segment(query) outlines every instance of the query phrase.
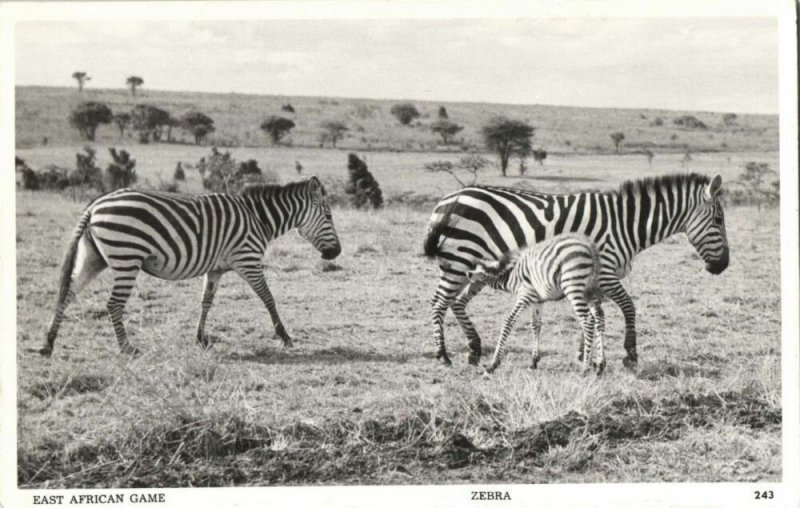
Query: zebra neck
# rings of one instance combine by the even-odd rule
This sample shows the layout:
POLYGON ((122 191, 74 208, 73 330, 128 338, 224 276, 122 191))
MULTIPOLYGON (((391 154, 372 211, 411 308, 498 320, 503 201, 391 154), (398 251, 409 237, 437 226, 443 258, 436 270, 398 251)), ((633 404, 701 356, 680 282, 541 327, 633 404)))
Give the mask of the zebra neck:
POLYGON ((515 291, 517 285, 513 279, 512 274, 514 271, 513 267, 492 278, 489 284, 493 289, 502 291, 507 292, 511 292, 515 291))
POLYGON ((295 228, 301 223, 304 215, 297 210, 296 199, 288 199, 278 193, 274 193, 269 195, 262 195, 257 197, 249 196, 245 197, 246 206, 258 217, 259 221, 265 229, 267 240, 271 240, 278 237, 295 228))
POLYGON ((650 189, 636 193, 626 193, 618 194, 611 201, 610 212, 617 220, 612 236, 624 238, 632 256, 678 233, 686 232, 688 219, 696 205, 698 197, 692 189, 666 188, 650 189))

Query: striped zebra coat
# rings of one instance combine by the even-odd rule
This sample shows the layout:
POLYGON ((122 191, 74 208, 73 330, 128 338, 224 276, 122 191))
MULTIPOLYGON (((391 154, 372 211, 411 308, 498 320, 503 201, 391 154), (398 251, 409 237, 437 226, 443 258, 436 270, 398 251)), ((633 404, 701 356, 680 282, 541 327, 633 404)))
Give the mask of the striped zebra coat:
POLYGON ((520 313, 528 307, 532 307, 532 357, 531 368, 535 369, 540 359, 539 346, 542 325, 540 307, 543 302, 566 299, 570 302, 581 325, 583 337, 583 370, 588 371, 590 363, 590 353, 595 352, 591 362, 597 373, 601 374, 605 366, 604 349, 604 317, 601 305, 602 295, 597 284, 600 267, 599 252, 591 240, 582 234, 565 233, 535 244, 521 252, 505 254, 499 261, 477 261, 475 269, 466 273, 472 283, 483 283, 493 288, 516 294, 515 304, 503 323, 491 363, 485 369, 486 373, 491 373, 499 366, 505 353, 505 344, 520 313))
MULTIPOLYGON (((498 259, 503 255, 565 232, 583 233, 596 244, 600 252, 601 268, 598 280, 602 293, 621 308, 625 321, 625 366, 634 366, 637 360, 634 304, 620 281, 630 270, 632 260, 637 253, 677 233, 684 233, 705 262, 708 272, 719 274, 728 267, 729 253, 722 206, 719 199, 722 188, 721 176, 710 178, 693 173, 658 177, 626 182, 616 191, 554 195, 501 187, 469 186, 446 196, 434 207, 424 242, 425 255, 438 259, 440 270, 439 283, 431 302, 431 319, 437 359, 446 364, 451 364, 445 345, 442 319, 450 307, 467 338, 470 364, 478 364, 481 354, 481 340, 466 312, 467 303, 485 286, 481 283, 469 283, 466 272, 474 268, 478 259, 498 259)), ((584 348, 579 347, 579 359, 584 348)))
POLYGON ((341 250, 323 185, 315 176, 307 181, 284 185, 259 185, 248 187, 237 195, 215 194, 193 196, 127 189, 115 191, 96 198, 83 211, 71 240, 63 263, 55 315, 40 354, 50 356, 66 308, 80 290, 107 267, 112 273, 113 285, 107 307, 120 349, 127 354, 139 353, 128 341, 122 318, 125 306, 140 271, 166 280, 182 280, 204 275, 204 288, 201 313, 196 332, 197 340, 205 347, 209 346, 203 330, 206 318, 222 274, 233 270, 246 281, 260 298, 271 316, 276 335, 289 347, 292 342, 282 323, 264 276, 262 259, 271 240, 295 228, 327 259, 335 258, 341 250))

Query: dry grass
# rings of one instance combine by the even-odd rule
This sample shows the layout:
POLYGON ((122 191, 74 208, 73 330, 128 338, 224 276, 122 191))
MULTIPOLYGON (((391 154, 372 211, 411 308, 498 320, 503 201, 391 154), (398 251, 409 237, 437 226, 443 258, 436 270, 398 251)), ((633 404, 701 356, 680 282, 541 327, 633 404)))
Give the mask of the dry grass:
MULTIPOLYGON (((546 306, 540 371, 528 371, 527 325, 521 322, 511 340, 508 359, 490 381, 467 365, 463 335, 451 317, 446 326, 449 347, 458 357, 450 370, 435 363, 428 324, 428 302, 438 277, 435 265, 419 255, 429 205, 394 205, 377 213, 335 208, 334 217, 344 249, 332 266, 294 233, 275 242, 267 256, 267 278, 296 347, 287 350, 273 340, 269 317, 245 283, 230 273, 224 277, 207 325, 215 346, 206 352, 195 345, 192 331, 199 313, 200 279, 173 283, 142 276, 128 307, 128 331, 144 355, 131 361, 119 354, 104 308, 110 287, 107 273, 93 283, 70 309, 51 360, 30 351, 39 347, 50 319, 62 249, 83 204, 60 195, 17 192, 17 221, 19 484, 28 487, 410 483, 654 481, 771 481, 781 476, 780 293, 778 210, 733 207, 725 210, 732 255, 730 269, 716 277, 704 272, 686 239, 670 240, 640 255, 626 283, 638 309, 640 368, 634 373, 622 368, 622 314, 607 304, 609 368, 602 378, 582 377, 572 362, 578 327, 566 303, 546 306)), ((645 174, 646 162, 627 157, 555 158, 528 179, 510 178, 502 183, 536 185, 546 189, 615 187, 623 178, 645 174)), ((413 191, 435 195, 454 189, 448 176, 425 173, 420 162, 426 154, 370 154, 370 166, 389 198, 413 191)), ((488 356, 511 297, 486 291, 470 306, 488 356)), ((321 176, 344 178, 344 156, 338 151, 255 151, 286 170, 281 176, 288 182, 296 154, 316 155, 321 176)), ((168 177, 185 147, 152 147, 136 155, 150 177, 157 177, 156 161, 168 177)), ((694 159, 696 171, 721 171, 727 180, 739 170, 721 154, 694 159)), ((775 160, 773 153, 735 156, 775 160)), ((49 152, 30 152, 45 161, 49 152)))

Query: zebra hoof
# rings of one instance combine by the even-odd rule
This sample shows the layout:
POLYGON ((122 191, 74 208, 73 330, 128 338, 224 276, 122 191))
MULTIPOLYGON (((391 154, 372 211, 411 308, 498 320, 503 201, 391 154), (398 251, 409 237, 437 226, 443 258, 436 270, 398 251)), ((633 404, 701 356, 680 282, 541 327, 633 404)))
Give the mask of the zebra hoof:
POLYGON ((481 355, 473 352, 468 353, 468 364, 474 366, 478 366, 479 364, 481 355))
POLYGON ((638 359, 634 354, 633 356, 629 355, 624 358, 623 359, 623 363, 624 367, 630 370, 635 370, 638 364, 638 359))
POLYGON ((606 362, 602 361, 601 363, 595 364, 594 365, 594 369, 597 376, 598 378, 602 375, 604 371, 606 366, 606 362))
POLYGON ((39 350, 40 355, 47 358, 51 357, 52 353, 52 348, 48 346, 45 346, 39 350))
POLYGON ((532 359, 529 369, 534 370, 536 370, 540 359, 539 358, 535 358, 533 359, 532 359))
POLYGON ((441 364, 448 367, 452 365, 452 361, 450 360, 448 355, 444 352, 440 352, 437 356, 437 360, 439 360, 441 364))
POLYGON ((129 345, 122 348, 122 353, 129 356, 134 357, 140 356, 141 354, 140 350, 137 348, 129 345))

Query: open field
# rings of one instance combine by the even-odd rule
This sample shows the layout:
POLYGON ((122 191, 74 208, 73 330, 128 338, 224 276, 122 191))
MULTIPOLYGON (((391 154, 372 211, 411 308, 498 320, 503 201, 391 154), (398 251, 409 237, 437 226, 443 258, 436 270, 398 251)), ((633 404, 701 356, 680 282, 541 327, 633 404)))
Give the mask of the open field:
MULTIPOLYGON (((778 121, 775 115, 739 114, 735 125, 724 125, 722 112, 694 112, 639 109, 583 108, 560 106, 433 102, 413 101, 422 115, 409 126, 402 126, 390 113, 391 106, 403 101, 220 94, 151 91, 145 87, 134 98, 125 90, 86 89, 80 96, 76 88, 36 87, 16 87, 16 146, 21 149, 42 146, 43 138, 48 137, 48 146, 73 146, 81 142, 77 131, 68 125, 69 112, 83 100, 103 101, 116 113, 130 111, 134 105, 143 103, 158 106, 176 117, 192 110, 203 111, 215 120, 216 132, 209 137, 208 144, 256 147, 269 146, 269 141, 258 125, 269 115, 278 114, 292 119, 297 124, 285 141, 296 146, 317 147, 321 121, 341 120, 350 130, 338 146, 351 150, 431 151, 441 147, 442 139, 429 129, 437 117, 438 106, 445 106, 452 121, 464 126, 449 149, 459 150, 459 144, 472 150, 482 145, 480 130, 492 116, 501 115, 525 121, 537 128, 532 144, 549 152, 564 154, 613 153, 614 147, 609 134, 619 131, 625 133, 622 152, 639 152, 646 147, 655 153, 702 152, 778 151, 778 121), (692 114, 708 126, 707 130, 688 129, 673 124, 673 119, 692 114), (281 106, 290 103, 296 113, 281 112, 281 106), (658 118, 664 123, 660 126, 654 124, 658 118)), ((97 141, 104 144, 119 143, 119 133, 115 125, 102 125, 97 132, 97 141)), ((188 143, 190 136, 176 128, 174 132, 177 139, 188 143)))
MULTIPOLYGON (((781 478, 781 443, 779 214, 776 208, 727 207, 726 220, 731 251, 731 266, 720 276, 709 275, 684 237, 676 237, 640 255, 625 283, 637 304, 640 364, 635 373, 622 368, 622 314, 611 304, 606 305, 609 368, 601 378, 581 376, 572 360, 578 326, 566 302, 545 306, 541 369, 528 371, 528 327, 523 318, 509 342, 509 356, 490 381, 467 365, 463 334, 450 316, 445 330, 455 363, 449 370, 435 363, 428 322, 428 302, 437 281, 436 265, 419 254, 431 202, 457 185, 448 175, 426 173, 422 166, 440 153, 369 153, 366 160, 392 206, 374 213, 336 207, 333 212, 344 250, 332 269, 295 233, 275 241, 267 257, 267 278, 296 347, 287 350, 273 340, 268 315, 243 281, 231 274, 224 276, 206 327, 216 344, 204 352, 194 343, 193 332, 200 309, 201 279, 171 283, 143 276, 128 306, 128 331, 144 355, 133 360, 120 356, 105 309, 110 279, 103 273, 71 306, 51 360, 29 350, 39 347, 50 320, 63 246, 83 205, 63 195, 17 191, 18 482, 23 487, 75 487, 312 484, 371 484, 695 481, 775 481, 781 478)), ((613 188, 625 179, 680 170, 679 155, 657 155, 651 170, 642 156, 552 157, 543 168, 532 165, 527 178, 484 176, 480 182, 531 186, 548 191, 613 188)), ((295 159, 332 186, 345 178, 346 152, 305 148, 232 150, 238 161, 252 157, 279 174, 283 182, 293 180, 295 159)), ((195 162, 209 150, 187 146, 130 146, 141 179, 169 180, 177 161, 195 162)), ((512 297, 486 290, 470 306, 488 356, 512 297)), ((695 154, 688 169, 735 179, 744 161, 759 160, 777 168, 776 152, 695 154)), ((53 163, 72 167, 77 145, 17 150, 33 168, 53 163)), ((188 191, 199 190, 199 175, 189 171, 188 191)))

